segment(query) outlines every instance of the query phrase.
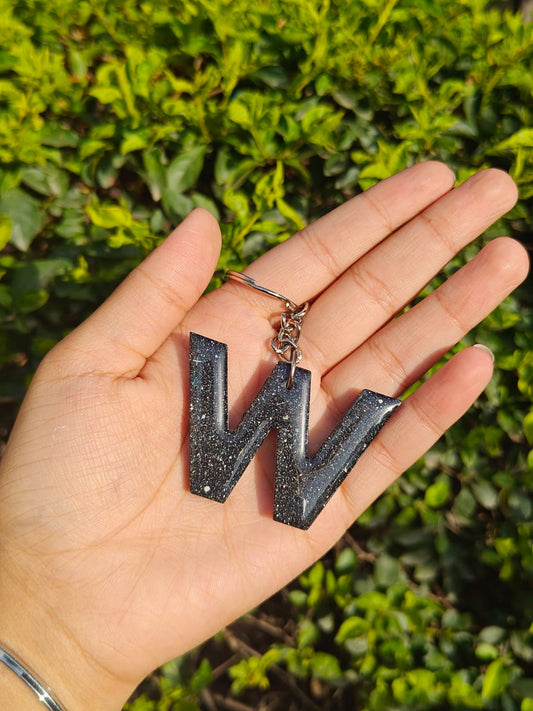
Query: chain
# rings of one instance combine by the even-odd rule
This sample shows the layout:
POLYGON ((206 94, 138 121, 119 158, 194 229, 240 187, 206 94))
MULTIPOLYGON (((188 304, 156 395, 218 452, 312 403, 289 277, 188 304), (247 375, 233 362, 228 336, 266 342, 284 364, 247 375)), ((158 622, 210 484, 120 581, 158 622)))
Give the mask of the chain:
POLYGON ((278 333, 271 341, 271 346, 275 353, 284 361, 290 364, 290 370, 286 385, 288 389, 292 389, 296 368, 302 358, 302 352, 298 344, 302 326, 302 321, 309 309, 309 303, 298 305, 280 294, 257 284, 253 278, 235 271, 228 271, 226 277, 240 282, 270 296, 274 297, 283 301, 287 310, 281 316, 281 322, 278 333))
POLYGON ((302 358, 302 353, 301 349, 298 345, 298 341, 301 333, 302 321, 310 305, 306 302, 303 306, 299 306, 281 314, 281 322, 279 330, 275 338, 271 340, 271 346, 275 353, 283 360, 291 365, 289 376, 287 382, 287 388, 291 390, 296 368, 302 358))

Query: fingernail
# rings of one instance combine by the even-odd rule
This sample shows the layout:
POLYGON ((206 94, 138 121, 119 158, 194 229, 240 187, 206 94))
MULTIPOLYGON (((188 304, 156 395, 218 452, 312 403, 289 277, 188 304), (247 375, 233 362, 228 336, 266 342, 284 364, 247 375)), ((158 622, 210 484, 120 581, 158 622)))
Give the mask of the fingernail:
POLYGON ((483 344, 475 344, 474 347, 482 350, 489 354, 491 358, 493 363, 494 363, 495 359, 493 352, 485 345, 483 344))

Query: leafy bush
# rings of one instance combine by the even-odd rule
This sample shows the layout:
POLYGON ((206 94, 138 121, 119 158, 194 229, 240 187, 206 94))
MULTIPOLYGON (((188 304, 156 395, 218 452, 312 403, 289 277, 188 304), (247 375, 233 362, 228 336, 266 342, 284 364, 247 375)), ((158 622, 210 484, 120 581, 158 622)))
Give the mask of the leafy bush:
MULTIPOLYGON (((113 0, 0 0, 0 392, 6 433, 33 371, 46 351, 99 304, 122 277, 195 205, 207 206, 221 221, 225 241, 219 267, 241 268, 262 251, 358 191, 418 160, 438 157, 455 170, 460 181, 489 164, 509 170, 521 189, 518 206, 482 239, 509 232, 529 244, 533 189, 533 26, 480 0, 362 0, 355 2, 212 0, 113 0)), ((291 633, 285 643, 262 641, 258 656, 248 656, 230 669, 233 689, 252 703, 288 669, 307 698, 371 709, 481 708, 529 711, 533 706, 532 492, 533 488, 533 339, 530 295, 524 289, 499 308, 464 342, 485 342, 496 354, 496 376, 475 407, 360 519, 342 545, 294 584, 282 616, 291 633)), ((129 710, 195 708, 210 685, 230 684, 226 674, 210 676, 206 654, 194 653, 191 664, 173 663, 157 676, 159 701, 148 691, 129 704, 129 710)), ((447 268, 453 272, 476 248, 470 247, 447 268)))

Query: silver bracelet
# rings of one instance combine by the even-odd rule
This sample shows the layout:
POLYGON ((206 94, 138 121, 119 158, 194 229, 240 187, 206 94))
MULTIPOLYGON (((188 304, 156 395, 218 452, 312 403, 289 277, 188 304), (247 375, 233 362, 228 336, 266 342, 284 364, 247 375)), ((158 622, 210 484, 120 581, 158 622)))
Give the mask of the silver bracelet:
POLYGON ((53 693, 35 673, 30 669, 17 657, 13 651, 0 646, 0 661, 7 667, 32 690, 42 704, 50 711, 67 711, 64 707, 53 693))

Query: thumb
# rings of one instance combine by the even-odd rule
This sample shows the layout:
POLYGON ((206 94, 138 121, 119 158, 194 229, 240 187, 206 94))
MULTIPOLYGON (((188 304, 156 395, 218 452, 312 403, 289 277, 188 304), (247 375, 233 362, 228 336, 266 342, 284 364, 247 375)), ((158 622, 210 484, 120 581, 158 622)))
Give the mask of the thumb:
POLYGON ((125 279, 108 299, 80 326, 65 339, 64 344, 91 361, 83 366, 118 375, 141 372, 147 358, 154 354, 200 297, 208 284, 216 265, 220 249, 220 230, 214 217, 206 210, 197 208, 125 279))

